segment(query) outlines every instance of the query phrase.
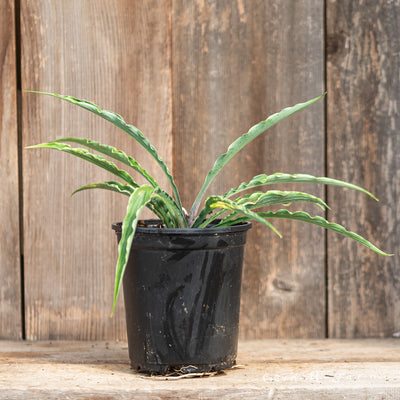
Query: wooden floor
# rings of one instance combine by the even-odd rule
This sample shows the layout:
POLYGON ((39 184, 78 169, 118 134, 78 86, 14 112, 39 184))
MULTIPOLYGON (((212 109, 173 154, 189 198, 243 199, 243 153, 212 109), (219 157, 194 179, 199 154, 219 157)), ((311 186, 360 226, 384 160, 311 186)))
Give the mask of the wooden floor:
POLYGON ((0 342, 0 399, 45 399, 237 399, 308 399, 400 399, 400 339, 369 340, 270 340, 241 342, 239 346, 238 367, 214 376, 191 378, 165 378, 149 377, 133 372, 130 368, 127 353, 127 343, 121 342, 0 342))

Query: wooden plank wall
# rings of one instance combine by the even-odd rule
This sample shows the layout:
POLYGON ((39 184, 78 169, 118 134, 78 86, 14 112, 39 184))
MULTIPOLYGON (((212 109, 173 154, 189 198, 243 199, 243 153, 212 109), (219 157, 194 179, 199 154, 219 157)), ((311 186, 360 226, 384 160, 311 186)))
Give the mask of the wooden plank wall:
MULTIPOLYGON (((70 156, 43 150, 24 150, 24 184, 25 284, 26 334, 29 339, 61 338, 82 339, 125 338, 125 323, 122 298, 114 317, 110 318, 116 255, 116 237, 110 225, 124 217, 127 202, 124 196, 105 191, 84 192, 70 198, 73 190, 87 183, 109 180, 111 175, 70 156)), ((149 135, 151 141, 159 148, 164 159, 170 164, 172 151, 171 128, 169 28, 169 10, 165 1, 136 2, 133 8, 130 2, 92 0, 59 2, 35 0, 21 4, 22 54, 22 88, 59 92, 94 101, 104 108, 117 111, 149 135)), ((23 98, 23 146, 67 136, 89 137, 104 143, 110 143, 135 155, 140 163, 145 158, 127 135, 105 122, 80 109, 53 99, 26 93, 23 98)), ((148 171, 156 170, 155 165, 145 162, 148 171)))
POLYGON ((328 203, 341 203, 340 214, 335 215, 339 222, 347 221, 348 226, 372 239, 383 249, 396 253, 396 257, 386 258, 377 256, 350 242, 330 234, 328 242, 329 290, 329 336, 334 337, 384 337, 400 331, 400 272, 399 268, 400 232, 400 135, 400 80, 399 76, 400 56, 400 1, 338 1, 328 0, 327 5, 327 20, 328 62, 327 66, 328 112, 327 126, 328 172, 330 176, 336 176, 353 181, 369 189, 379 197, 380 203, 352 192, 329 189, 328 203))
MULTIPOLYGON (((173 89, 174 167, 184 203, 190 206, 206 175, 217 157, 225 151, 230 143, 256 123, 282 108, 289 105, 323 93, 323 6, 321 2, 311 0, 296 2, 278 8, 274 1, 254 1, 250 2, 212 1, 196 2, 182 0, 174 2, 173 23, 173 89)), ((273 337, 319 337, 325 334, 325 310, 324 247, 323 232, 308 226, 273 221, 285 238, 281 240, 263 226, 255 226, 249 234, 245 264, 241 324, 241 336, 250 338, 273 337)), ((319 175, 324 173, 324 120, 323 101, 311 109, 274 128, 235 157, 221 173, 210 191, 221 193, 261 173, 286 172, 293 173, 297 171, 319 175)), ((323 189, 317 188, 315 193, 323 196, 323 189)))
POLYGON ((8 338, 17 339, 22 338, 21 309, 21 295, 19 215, 18 150, 17 105, 17 86, 16 51, 14 7, 14 2, 10 0, 0 2, 0 180, 1 184, 0 197, 0 339, 8 338))
MULTIPOLYGON (((21 1, 21 88, 54 91, 92 100, 104 108, 114 110, 146 133, 174 172, 187 209, 216 157, 236 138, 254 124, 283 107, 315 96, 328 89, 326 108, 322 102, 278 125, 234 158, 212 186, 219 193, 260 173, 297 172, 331 176, 363 185, 380 197, 380 204, 348 191, 330 189, 326 194, 334 210, 329 217, 369 237, 385 249, 399 254, 398 179, 400 144, 396 136, 398 121, 398 29, 399 1, 334 1, 307 0, 282 2, 254 0, 221 1, 157 0, 130 2, 121 0, 53 2, 49 0, 21 1)), ((109 192, 84 192, 71 198, 68 194, 81 185, 110 178, 81 160, 44 150, 23 150, 23 223, 25 287, 25 322, 27 339, 109 339, 126 337, 122 300, 113 319, 109 318, 117 244, 109 225, 123 217, 127 199, 109 192)), ((256 226, 250 231, 246 255, 242 299, 241 334, 242 338, 389 336, 400 328, 399 255, 386 260, 347 240, 328 234, 316 227, 284 221, 275 224, 285 236, 281 241, 265 228, 256 226)), ((69 135, 88 137, 127 149, 165 184, 156 166, 130 140, 107 123, 58 100, 25 93, 22 98, 22 146, 69 135)), ((0 254, 0 274, 11 273, 12 286, 5 291, 2 277, 0 327, 4 326, 3 299, 19 304, 18 220, 13 220, 16 257, 11 264, 4 263, 4 247, 0 254)), ((2 172, 5 151, 11 163, 18 164, 16 116, 3 108, 1 115, 16 133, 11 141, 1 132, 2 172)), ((15 55, 2 71, 1 99, 15 86, 15 55)), ((14 26, 0 24, 0 54, 13 43, 14 26)), ((8 219, 18 193, 2 194, 1 225, 8 219)), ((3 337, 21 337, 20 312, 15 320, 3 337)), ((324 187, 291 186, 311 191, 324 197, 324 187)), ((1 18, 12 21, 13 1, 7 2, 10 17, 2 11, 1 18)), ((11 174, 4 181, 15 191, 11 174)), ((14 90, 8 107, 16 102, 14 90)))

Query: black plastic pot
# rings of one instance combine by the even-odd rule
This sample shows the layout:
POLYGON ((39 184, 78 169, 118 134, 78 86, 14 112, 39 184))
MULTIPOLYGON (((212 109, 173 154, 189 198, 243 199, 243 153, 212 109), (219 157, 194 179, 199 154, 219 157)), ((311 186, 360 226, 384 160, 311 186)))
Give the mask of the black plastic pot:
MULTIPOLYGON (((136 370, 159 373, 180 370, 184 372, 206 372, 225 369, 235 364, 237 352, 240 300, 243 254, 247 231, 251 226, 251 222, 230 227, 198 229, 171 229, 148 227, 137 228, 123 282, 129 352, 132 367, 136 370)), ((121 235, 121 224, 114 224, 113 228, 116 232, 119 242, 121 235)), ((156 226, 157 221, 151 220, 145 222, 152 226, 156 226)))

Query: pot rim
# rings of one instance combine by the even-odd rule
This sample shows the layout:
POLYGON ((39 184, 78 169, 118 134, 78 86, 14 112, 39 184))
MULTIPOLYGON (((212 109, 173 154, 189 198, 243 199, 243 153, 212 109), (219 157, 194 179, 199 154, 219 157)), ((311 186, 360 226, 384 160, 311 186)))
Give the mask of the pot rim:
MULTIPOLYGON (((229 226, 225 227, 209 228, 165 228, 143 227, 137 227, 135 233, 146 234, 169 235, 189 235, 194 236, 227 233, 241 232, 249 230, 252 226, 252 222, 247 221, 239 224, 229 226)), ((122 222, 118 222, 113 224, 112 225, 112 229, 116 231, 116 233, 122 231, 122 222)), ((162 221, 155 219, 147 219, 145 220, 140 220, 146 222, 151 225, 156 225, 162 221)), ((218 223, 217 219, 214 223, 218 223)))

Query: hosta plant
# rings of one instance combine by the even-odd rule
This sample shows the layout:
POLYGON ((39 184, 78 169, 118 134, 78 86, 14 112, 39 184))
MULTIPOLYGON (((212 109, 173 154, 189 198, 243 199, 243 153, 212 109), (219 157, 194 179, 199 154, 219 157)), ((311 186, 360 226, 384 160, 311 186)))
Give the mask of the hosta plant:
POLYGON ((233 142, 224 154, 218 157, 208 174, 190 210, 186 211, 182 205, 178 189, 171 173, 157 151, 139 129, 126 123, 121 116, 111 111, 103 110, 93 103, 68 96, 50 93, 34 92, 53 96, 83 108, 114 124, 142 146, 158 164, 170 183, 172 193, 168 193, 134 158, 111 146, 84 138, 68 137, 29 147, 54 149, 68 153, 92 163, 116 176, 121 181, 110 181, 89 184, 77 189, 74 193, 89 189, 105 189, 120 193, 129 197, 126 215, 122 225, 122 235, 119 245, 119 254, 116 270, 113 311, 115 306, 141 211, 147 206, 161 221, 162 226, 170 228, 207 228, 211 223, 213 227, 222 227, 237 224, 244 221, 253 220, 265 225, 281 237, 277 229, 272 225, 271 220, 281 218, 307 222, 330 230, 353 239, 379 254, 388 255, 358 234, 348 231, 341 225, 329 222, 321 216, 312 216, 302 211, 290 211, 286 208, 289 204, 301 202, 313 203, 323 209, 328 208, 327 204, 321 199, 313 195, 299 191, 259 190, 271 184, 301 182, 339 186, 360 191, 376 199, 371 193, 361 187, 342 181, 325 177, 317 177, 305 174, 295 174, 277 173, 269 175, 257 175, 248 182, 244 182, 222 194, 210 196, 203 200, 206 190, 223 167, 241 150, 249 143, 278 122, 318 101, 323 95, 305 102, 286 108, 255 125, 233 142), (135 176, 126 170, 119 168, 112 160, 116 160, 146 179, 147 184, 139 185, 136 181, 135 176), (267 211, 269 205, 279 205, 283 207, 277 211, 267 211), (69 143, 83 147, 72 147, 69 143))

